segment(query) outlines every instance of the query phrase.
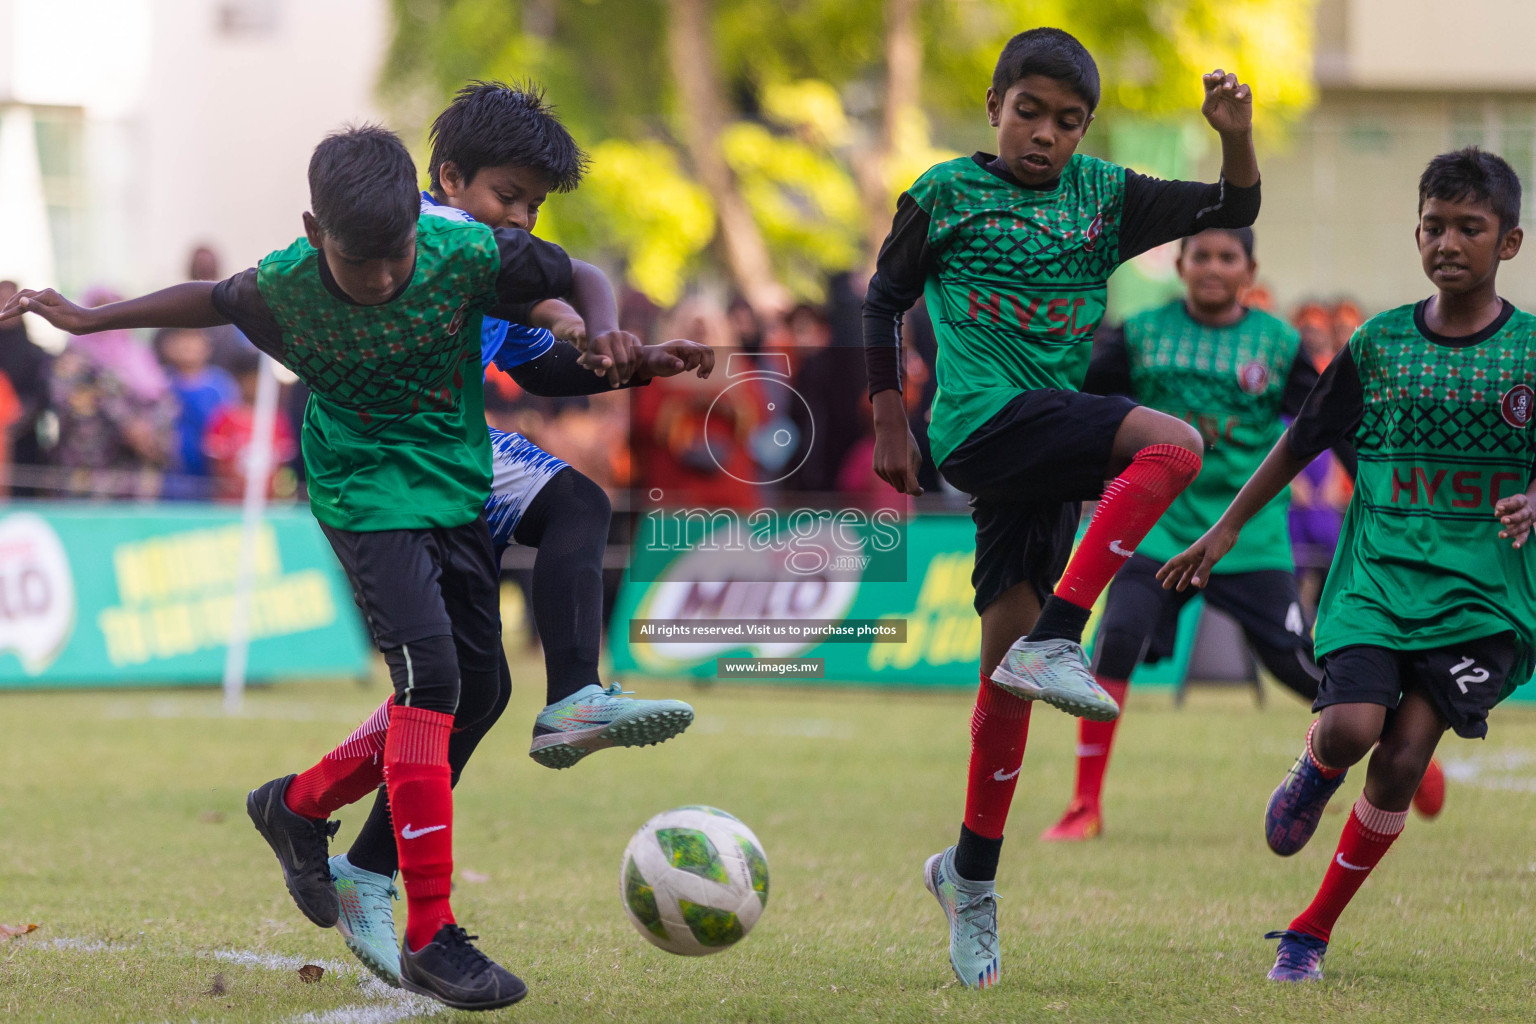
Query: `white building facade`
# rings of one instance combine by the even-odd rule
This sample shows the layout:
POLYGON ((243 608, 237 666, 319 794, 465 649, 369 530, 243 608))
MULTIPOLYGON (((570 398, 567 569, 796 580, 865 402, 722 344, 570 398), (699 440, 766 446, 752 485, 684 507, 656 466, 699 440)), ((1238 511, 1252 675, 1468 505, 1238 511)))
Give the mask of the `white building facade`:
POLYGON ((129 294, 185 280, 191 249, 208 244, 220 255, 222 272, 231 273, 297 237, 308 201, 306 170, 310 152, 324 134, 346 123, 381 119, 373 97, 388 38, 388 0, 0 0, 0 276, 28 286, 58 285, 74 294, 99 283, 129 294))

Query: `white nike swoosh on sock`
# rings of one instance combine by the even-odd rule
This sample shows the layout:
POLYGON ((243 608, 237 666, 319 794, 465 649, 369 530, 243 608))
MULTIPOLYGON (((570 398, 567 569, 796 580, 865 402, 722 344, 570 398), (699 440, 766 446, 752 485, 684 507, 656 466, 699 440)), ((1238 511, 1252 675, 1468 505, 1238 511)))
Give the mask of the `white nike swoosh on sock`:
POLYGON ((446 829, 448 826, 444 824, 417 829, 413 829, 411 825, 407 824, 401 831, 401 838, 409 840, 434 832, 446 829))
POLYGON ((1003 782, 1011 780, 1018 776, 1022 768, 1022 765, 1012 772, 1006 774, 1000 769, 993 773, 993 778, 996 781, 1003 782))
POLYGON ((1367 866, 1360 866, 1347 862, 1343 857, 1341 853, 1336 854, 1335 860, 1338 865, 1346 869, 1354 871, 1368 871, 1371 869, 1367 866))

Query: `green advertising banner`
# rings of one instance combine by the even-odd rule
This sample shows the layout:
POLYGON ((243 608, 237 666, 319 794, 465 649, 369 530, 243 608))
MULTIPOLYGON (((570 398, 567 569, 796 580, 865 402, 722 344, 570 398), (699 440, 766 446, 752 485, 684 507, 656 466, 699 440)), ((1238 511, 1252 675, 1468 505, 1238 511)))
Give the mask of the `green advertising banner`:
MULTIPOLYGON (((82 504, 13 504, 0 514, 0 688, 211 683, 221 679, 233 608, 241 529, 239 509, 206 505, 98 505, 82 504)), ((283 677, 360 676, 368 671, 370 650, 345 577, 307 508, 271 508, 256 535, 248 678, 259 681, 283 677)))
MULTIPOLYGON (((911 518, 906 525, 906 579, 899 583, 809 576, 775 581, 699 582, 681 555, 672 563, 679 571, 656 570, 647 582, 625 578, 610 627, 615 670, 661 677, 731 678, 717 659, 815 659, 821 663, 816 674, 743 675, 737 678, 779 678, 788 681, 823 680, 827 683, 974 687, 979 673, 980 621, 973 607, 974 526, 968 516, 927 515, 911 518), (823 638, 807 627, 800 638, 776 635, 760 624, 775 622, 904 622, 904 629, 870 643, 856 627, 845 636, 823 638), (754 623, 742 626, 743 637, 690 635, 676 623, 711 621, 754 623)), ((1180 641, 1175 657, 1137 672, 1138 684, 1177 684, 1187 663, 1199 602, 1193 601, 1182 616, 1180 641)))

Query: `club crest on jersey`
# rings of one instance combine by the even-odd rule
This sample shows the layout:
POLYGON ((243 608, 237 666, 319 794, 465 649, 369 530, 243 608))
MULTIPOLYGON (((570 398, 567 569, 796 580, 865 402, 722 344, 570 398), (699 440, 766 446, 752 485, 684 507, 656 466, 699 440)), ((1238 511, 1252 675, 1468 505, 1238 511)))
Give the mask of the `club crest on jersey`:
POLYGON ((1268 367, 1261 362, 1253 361, 1241 367, 1238 374, 1241 389, 1248 394, 1261 394, 1268 386, 1270 379, 1270 372, 1268 367))
POLYGON ((1104 220, 1102 211, 1100 211, 1089 225, 1085 233, 1085 241, 1082 247, 1084 251, 1092 252, 1097 248, 1098 242, 1103 232, 1104 220))
POLYGON ((469 303, 469 299, 465 299, 456 310, 448 326, 447 332, 449 336, 455 336, 459 331, 463 325, 466 316, 469 303))
POLYGON ((1536 391, 1526 384, 1517 384, 1504 393, 1500 406, 1501 414, 1506 423, 1515 428, 1523 428, 1530 422, 1533 402, 1536 398, 1536 391))

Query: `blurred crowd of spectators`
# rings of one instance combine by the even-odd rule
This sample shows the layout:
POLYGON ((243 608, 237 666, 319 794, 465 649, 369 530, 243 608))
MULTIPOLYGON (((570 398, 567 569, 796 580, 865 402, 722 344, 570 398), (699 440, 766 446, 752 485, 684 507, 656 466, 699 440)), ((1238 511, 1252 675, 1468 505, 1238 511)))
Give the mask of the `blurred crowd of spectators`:
MULTIPOLYGON (((55 356, 31 341, 26 318, 0 329, 0 423, 4 428, 3 463, 11 495, 44 498, 207 500, 239 501, 244 491, 245 453, 251 439, 254 396, 261 356, 234 327, 162 330, 148 340, 126 330, 69 338, 55 356)), ((299 490, 298 449, 293 421, 280 415, 274 436, 275 466, 269 488, 275 497, 294 497, 299 490)), ((219 269, 213 251, 200 246, 190 260, 189 275, 192 280, 215 280, 219 269)), ((100 305, 120 298, 107 288, 95 288, 83 295, 84 305, 100 305)), ((0 307, 16 292, 15 282, 0 281, 0 307)))
MULTIPOLYGON (((740 299, 727 302, 696 296, 664 310, 632 290, 621 299, 621 323, 649 343, 682 337, 707 342, 718 350, 717 368, 707 381, 690 374, 654 382, 646 387, 578 399, 531 396, 495 367, 488 371, 486 405, 491 424, 524 434, 604 486, 622 511, 627 494, 673 506, 892 505, 899 498, 871 472, 873 429, 865 388, 861 324, 862 280, 844 273, 830 279, 824 304, 803 304, 767 321, 740 299)), ((55 357, 28 340, 26 320, 0 330, 0 416, 11 492, 19 496, 239 501, 260 356, 234 328, 159 331, 151 340, 123 331, 70 339, 55 357)), ((1312 599, 1331 557, 1352 485, 1330 454, 1323 456, 1293 486, 1292 528, 1297 565, 1312 599)), ((926 423, 936 387, 934 334, 921 303, 906 318, 904 368, 909 422, 926 454, 926 423)), ((1365 317, 1351 301, 1304 303, 1291 313, 1307 357, 1323 368, 1365 317)), ((297 434, 306 394, 301 383, 285 383, 274 441, 277 462, 269 492, 276 499, 303 497, 297 434)), ((220 272, 214 252, 200 246, 189 260, 189 280, 216 280, 220 272)), ((926 459, 920 482, 936 503, 961 504, 926 459)), ((112 292, 99 288, 83 297, 88 306, 114 300, 112 292)), ((1272 296, 1258 288, 1247 297, 1251 305, 1273 308, 1272 296)), ((0 306, 14 293, 15 284, 0 281, 0 306)))

